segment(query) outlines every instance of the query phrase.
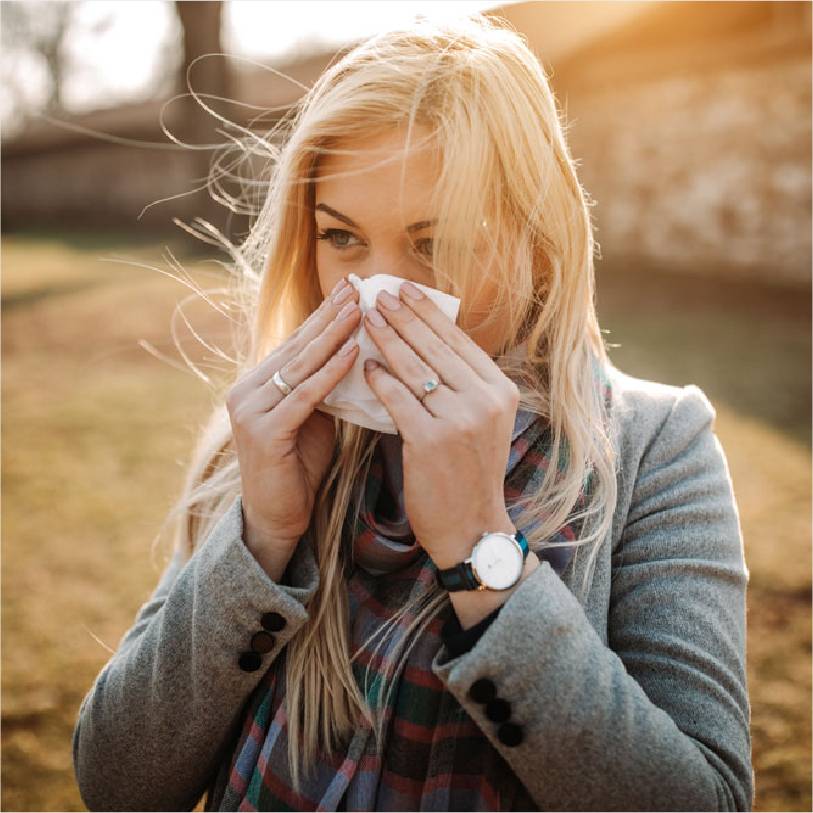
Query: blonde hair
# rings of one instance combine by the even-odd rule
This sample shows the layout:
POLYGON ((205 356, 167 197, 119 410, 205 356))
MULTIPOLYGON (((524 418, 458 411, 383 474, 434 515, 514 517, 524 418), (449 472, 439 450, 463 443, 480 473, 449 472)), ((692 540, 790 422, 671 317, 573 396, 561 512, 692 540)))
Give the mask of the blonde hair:
MULTIPOLYGON (((390 128, 404 128, 410 147, 418 124, 441 157, 441 171, 433 194, 435 287, 461 297, 461 325, 491 257, 500 257, 492 276, 497 292, 487 321, 497 329, 501 348, 495 361, 520 387, 520 408, 533 410, 550 423, 552 461, 535 489, 518 503, 519 521, 534 552, 551 545, 593 546, 581 590, 586 590, 600 543, 609 530, 616 501, 616 448, 595 370, 609 363, 594 307, 594 243, 587 195, 578 181, 547 75, 525 41, 506 21, 476 13, 440 23, 422 19, 369 38, 336 59, 291 111, 263 138, 247 130, 234 144, 253 164, 252 196, 260 185, 266 196, 241 247, 225 242, 233 259, 231 297, 247 318, 238 328, 235 380, 255 366, 314 310, 321 300, 314 250, 314 182, 321 157, 351 150, 353 139, 390 128), (580 538, 572 542, 546 542, 573 519, 582 521, 580 538), (584 511, 572 512, 586 482, 591 485, 584 511), (266 167, 257 181, 256 157, 266 160, 266 167), (486 259, 473 249, 487 240, 486 259), (507 352, 523 343, 520 356, 507 352)), ((300 765, 308 772, 319 747, 329 751, 346 740, 363 719, 373 726, 379 750, 383 742, 381 704, 371 708, 353 677, 345 577, 353 542, 346 540, 354 484, 367 475, 378 433, 334 418, 337 441, 332 462, 318 493, 307 537, 319 566, 319 588, 308 606, 309 621, 288 643, 285 660, 290 771, 299 790, 300 765)), ((222 392, 200 436, 181 497, 169 514, 179 520, 174 546, 188 558, 239 493, 240 475, 222 392)), ((449 600, 447 593, 435 585, 418 600, 402 608, 377 632, 382 642, 404 615, 417 614, 393 650, 406 659, 412 644, 449 600)), ((235 211, 253 211, 242 199, 229 197, 215 179, 212 194, 235 211)), ((218 231, 201 220, 209 242, 224 242, 218 231)), ((388 696, 395 683, 384 676, 388 696)), ((221 165, 215 161, 210 182, 221 165)))

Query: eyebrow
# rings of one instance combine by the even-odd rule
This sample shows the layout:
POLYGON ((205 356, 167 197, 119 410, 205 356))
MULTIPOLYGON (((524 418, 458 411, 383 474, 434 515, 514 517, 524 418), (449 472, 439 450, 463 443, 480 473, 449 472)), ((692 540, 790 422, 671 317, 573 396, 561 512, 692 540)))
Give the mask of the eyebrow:
MULTIPOLYGON (((354 228, 361 228, 352 219, 336 210, 324 203, 320 203, 315 206, 315 210, 323 211, 342 222, 354 228)), ((426 220, 418 221, 405 227, 407 232, 411 233, 436 224, 438 220, 426 220)))

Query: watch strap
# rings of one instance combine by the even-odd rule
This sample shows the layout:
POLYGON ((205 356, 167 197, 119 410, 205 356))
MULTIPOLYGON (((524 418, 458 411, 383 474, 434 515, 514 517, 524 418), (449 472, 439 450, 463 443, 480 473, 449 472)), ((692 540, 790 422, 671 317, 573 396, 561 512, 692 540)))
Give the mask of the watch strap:
POLYGON ((470 561, 464 561, 454 566, 442 570, 438 570, 436 576, 438 585, 447 591, 470 590, 474 590, 478 588, 479 584, 476 578, 470 561))
POLYGON ((518 529, 514 535, 516 540, 519 544, 522 551, 523 561, 524 563, 527 558, 529 551, 529 546, 526 538, 523 533, 518 529))

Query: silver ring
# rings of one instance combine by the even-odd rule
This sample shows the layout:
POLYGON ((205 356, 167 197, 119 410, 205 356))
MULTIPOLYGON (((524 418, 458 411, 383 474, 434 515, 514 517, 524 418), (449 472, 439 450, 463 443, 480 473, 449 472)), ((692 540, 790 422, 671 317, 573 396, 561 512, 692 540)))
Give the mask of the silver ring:
POLYGON ((286 397, 289 393, 293 391, 293 387, 290 386, 282 377, 279 370, 278 370, 273 373, 272 380, 286 397))
POLYGON ((439 383, 437 379, 431 378, 433 379, 429 379, 423 383, 423 387, 424 393, 420 396, 420 400, 421 404, 426 396, 426 395, 438 388, 439 383))

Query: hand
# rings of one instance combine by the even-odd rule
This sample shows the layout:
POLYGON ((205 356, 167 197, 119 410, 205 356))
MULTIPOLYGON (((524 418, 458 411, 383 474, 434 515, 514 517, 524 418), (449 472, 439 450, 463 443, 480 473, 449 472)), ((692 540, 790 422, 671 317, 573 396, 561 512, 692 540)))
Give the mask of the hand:
POLYGON ((404 508, 416 537, 440 570, 454 565, 468 557, 478 537, 485 531, 515 532, 505 506, 504 483, 512 432, 520 396, 518 386, 500 370, 488 354, 442 312, 433 301, 409 283, 401 283, 398 299, 381 291, 375 307, 365 317, 365 328, 389 366, 364 370, 367 383, 386 408, 403 439, 404 508), (441 383, 421 401, 423 382, 432 377, 441 383), (385 318, 385 326, 376 326, 369 318, 376 311, 385 318), (421 296, 413 299, 406 292, 414 288, 421 296))
POLYGON ((314 409, 351 368, 358 353, 358 345, 353 341, 346 356, 337 351, 359 325, 358 291, 343 280, 323 302, 283 344, 276 348, 258 365, 232 386, 226 402, 239 461, 246 545, 274 579, 282 574, 300 538, 309 525, 316 492, 325 474, 334 450, 335 438, 333 419, 314 409), (286 397, 271 379, 277 369, 293 390, 286 397), (337 303, 335 294, 345 294, 337 303))

